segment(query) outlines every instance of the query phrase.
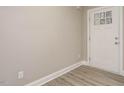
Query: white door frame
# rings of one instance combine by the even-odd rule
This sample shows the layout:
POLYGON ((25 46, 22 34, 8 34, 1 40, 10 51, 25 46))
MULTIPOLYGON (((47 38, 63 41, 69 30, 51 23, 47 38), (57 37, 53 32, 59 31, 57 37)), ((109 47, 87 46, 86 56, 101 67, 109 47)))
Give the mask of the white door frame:
MULTIPOLYGON (((124 75, 124 68, 123 55, 123 6, 120 6, 120 33, 119 31, 120 39, 120 46, 119 50, 120 48, 119 55, 119 61, 120 67, 120 71, 119 72, 121 73, 115 73, 117 74, 124 75)), ((98 10, 96 9, 105 8, 103 7, 99 7, 97 8, 89 9, 87 12, 87 65, 90 65, 90 12, 93 11, 98 10)))

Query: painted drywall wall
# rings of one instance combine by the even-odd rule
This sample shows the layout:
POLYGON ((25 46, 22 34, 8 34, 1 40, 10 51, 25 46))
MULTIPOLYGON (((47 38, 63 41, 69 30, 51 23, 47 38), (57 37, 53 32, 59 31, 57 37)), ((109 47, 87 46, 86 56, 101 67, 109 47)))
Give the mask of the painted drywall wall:
POLYGON ((43 6, 45 7, 0 7, 0 85, 24 85, 59 70, 71 65, 74 64, 82 59, 83 58, 78 58, 81 53, 82 44, 81 46, 82 41, 81 40, 82 20, 81 11, 80 9, 76 9, 76 7, 47 7, 43 6), (18 75, 17 75, 19 71, 24 71, 24 78, 22 79, 18 79, 18 75))
MULTIPOLYGON (((124 32, 123 33, 123 56, 124 54, 124 32)), ((123 58, 123 71, 124 69, 124 56, 123 58)), ((123 17, 124 15, 124 5, 123 7, 123 17)), ((124 25, 124 16, 123 18, 123 23, 124 25)), ((124 30, 124 26, 123 25, 123 30, 124 30)))

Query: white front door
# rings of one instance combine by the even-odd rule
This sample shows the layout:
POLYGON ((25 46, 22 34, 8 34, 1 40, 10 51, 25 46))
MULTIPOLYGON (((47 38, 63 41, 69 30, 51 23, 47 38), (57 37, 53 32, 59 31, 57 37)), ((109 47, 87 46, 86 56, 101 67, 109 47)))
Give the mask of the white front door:
POLYGON ((120 12, 119 7, 101 7, 103 8, 99 8, 93 9, 93 10, 89 12, 90 21, 89 22, 89 34, 90 40, 89 47, 90 65, 98 68, 113 72, 118 73, 120 69, 119 52, 119 42, 120 22, 120 12))

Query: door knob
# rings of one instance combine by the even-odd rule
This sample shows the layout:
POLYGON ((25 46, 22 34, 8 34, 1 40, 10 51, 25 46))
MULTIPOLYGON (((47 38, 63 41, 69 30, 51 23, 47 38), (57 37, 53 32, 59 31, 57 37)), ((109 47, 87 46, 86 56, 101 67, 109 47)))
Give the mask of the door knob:
POLYGON ((115 42, 115 45, 119 44, 119 42, 115 42))

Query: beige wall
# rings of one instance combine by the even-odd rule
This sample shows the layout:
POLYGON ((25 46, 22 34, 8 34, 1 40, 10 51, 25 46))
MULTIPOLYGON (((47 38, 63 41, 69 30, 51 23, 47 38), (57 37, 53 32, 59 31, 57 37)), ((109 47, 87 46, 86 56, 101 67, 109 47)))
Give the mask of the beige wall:
MULTIPOLYGON (((124 32, 123 33, 123 56, 124 54, 124 32)), ((124 56, 123 58, 123 71, 124 69, 124 56)), ((124 15, 124 5, 123 7, 123 17, 124 15)), ((124 25, 124 17, 123 19, 123 25, 124 25)), ((123 26, 123 30, 124 30, 124 26, 123 26)))
POLYGON ((24 85, 28 83, 38 79, 56 71, 57 71, 75 63, 81 60, 81 58, 78 58, 78 55, 81 54, 82 43, 81 39, 82 21, 81 10, 74 7, 0 7, 0 85, 24 85), (19 71, 24 71, 24 79, 20 80, 17 77, 17 72, 19 71))
POLYGON ((94 7, 90 7, 86 6, 81 9, 76 9, 76 7, 0 7, 0 85, 24 85, 47 75, 54 72, 64 68, 81 60, 87 60, 87 41, 86 43, 87 37, 87 10, 91 8, 96 8, 94 7), (24 79, 20 80, 17 77, 18 70, 19 71, 24 71, 24 79), (79 54, 81 54, 81 58, 77 58, 79 54))

